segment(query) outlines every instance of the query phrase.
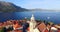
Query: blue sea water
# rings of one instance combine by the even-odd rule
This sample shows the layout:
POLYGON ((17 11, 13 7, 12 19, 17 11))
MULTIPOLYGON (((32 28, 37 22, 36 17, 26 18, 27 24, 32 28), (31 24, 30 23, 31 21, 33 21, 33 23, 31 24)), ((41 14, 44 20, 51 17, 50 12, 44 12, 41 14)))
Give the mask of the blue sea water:
POLYGON ((49 12, 43 11, 28 11, 24 12, 14 12, 4 13, 0 13, 0 22, 3 22, 7 20, 17 20, 24 19, 26 17, 30 19, 32 14, 34 14, 35 19, 43 20, 50 21, 54 23, 59 24, 60 22, 60 12, 51 12, 47 11, 49 12))

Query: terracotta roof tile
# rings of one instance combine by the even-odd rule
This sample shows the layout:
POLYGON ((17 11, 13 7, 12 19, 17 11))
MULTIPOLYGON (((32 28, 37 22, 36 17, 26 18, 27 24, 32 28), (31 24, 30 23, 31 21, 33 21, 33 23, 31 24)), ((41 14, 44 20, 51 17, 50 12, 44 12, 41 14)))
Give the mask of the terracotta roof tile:
POLYGON ((42 23, 38 25, 38 29, 41 31, 45 30, 43 29, 46 28, 46 25, 43 23, 42 23))

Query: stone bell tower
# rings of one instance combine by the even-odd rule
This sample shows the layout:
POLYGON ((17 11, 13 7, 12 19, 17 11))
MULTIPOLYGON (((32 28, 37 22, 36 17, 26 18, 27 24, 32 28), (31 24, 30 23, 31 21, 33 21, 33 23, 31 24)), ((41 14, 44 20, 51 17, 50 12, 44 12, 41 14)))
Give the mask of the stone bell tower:
POLYGON ((35 32, 33 31, 36 25, 36 22, 33 14, 32 13, 32 17, 31 17, 29 26, 30 28, 30 32, 35 32))

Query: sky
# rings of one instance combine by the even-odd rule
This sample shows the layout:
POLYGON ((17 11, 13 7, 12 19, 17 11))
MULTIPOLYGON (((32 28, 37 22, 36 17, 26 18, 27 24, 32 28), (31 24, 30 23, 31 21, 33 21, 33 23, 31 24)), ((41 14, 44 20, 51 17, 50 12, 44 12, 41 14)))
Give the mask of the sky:
POLYGON ((60 10, 60 0, 0 0, 1 1, 11 2, 18 6, 23 7, 21 8, 33 9, 37 8, 46 9, 51 9, 60 10))

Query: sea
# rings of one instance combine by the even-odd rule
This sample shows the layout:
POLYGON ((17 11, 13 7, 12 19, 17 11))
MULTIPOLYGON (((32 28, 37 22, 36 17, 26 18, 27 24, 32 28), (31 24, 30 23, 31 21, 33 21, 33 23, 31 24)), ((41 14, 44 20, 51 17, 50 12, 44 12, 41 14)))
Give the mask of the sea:
POLYGON ((25 18, 26 17, 28 19, 30 19, 32 15, 33 14, 36 20, 40 20, 44 21, 42 20, 50 21, 56 24, 60 24, 60 12, 52 11, 54 12, 50 11, 25 11, 23 12, 8 12, 4 13, 6 12, 1 12, 0 15, 0 22, 3 22, 9 20, 20 20, 25 18))

